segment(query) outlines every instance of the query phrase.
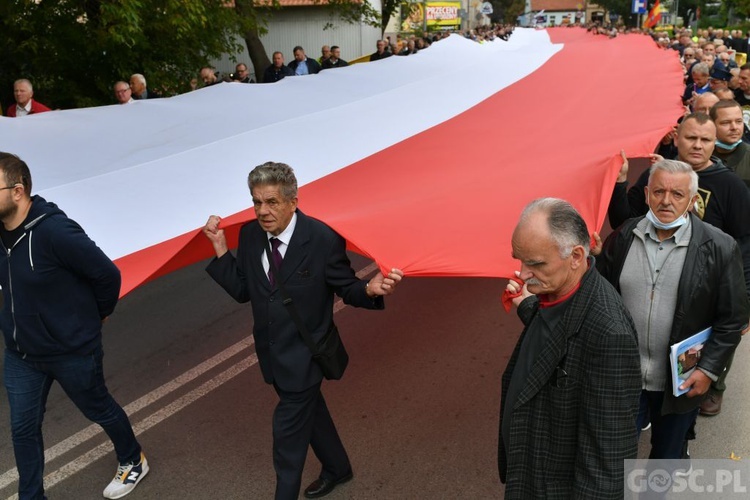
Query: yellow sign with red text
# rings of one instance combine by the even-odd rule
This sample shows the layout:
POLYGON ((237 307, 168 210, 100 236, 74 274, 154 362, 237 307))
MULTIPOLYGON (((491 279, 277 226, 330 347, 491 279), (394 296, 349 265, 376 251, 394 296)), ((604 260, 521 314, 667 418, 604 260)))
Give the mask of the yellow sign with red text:
POLYGON ((407 14, 403 17, 402 28, 405 32, 425 27, 425 15, 426 17, 426 27, 434 29, 440 27, 452 27, 459 28, 461 24, 461 19, 459 15, 459 11, 461 7, 461 2, 453 1, 448 1, 444 2, 428 2, 413 4, 402 4, 402 15, 407 14))

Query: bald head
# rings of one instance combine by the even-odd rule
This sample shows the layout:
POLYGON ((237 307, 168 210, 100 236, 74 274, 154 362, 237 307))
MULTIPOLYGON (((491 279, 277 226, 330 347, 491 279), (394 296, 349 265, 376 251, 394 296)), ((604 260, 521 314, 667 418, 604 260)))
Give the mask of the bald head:
POLYGON ((566 201, 553 198, 544 198, 533 201, 525 208, 515 229, 512 238, 513 257, 521 262, 520 278, 525 281, 528 289, 532 294, 547 294, 552 301, 572 291, 580 281, 587 269, 586 263, 590 244, 586 223, 574 208, 566 201))
POLYGON ((706 114, 709 114, 710 109, 720 100, 714 93, 710 92, 706 92, 697 96, 694 105, 694 112, 698 112, 706 114))

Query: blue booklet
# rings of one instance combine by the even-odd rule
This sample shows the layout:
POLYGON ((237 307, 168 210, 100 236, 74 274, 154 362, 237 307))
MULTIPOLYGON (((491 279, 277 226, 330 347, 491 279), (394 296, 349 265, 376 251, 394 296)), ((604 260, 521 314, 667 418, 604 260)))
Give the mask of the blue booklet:
POLYGON ((710 337, 713 328, 709 327, 704 330, 686 339, 671 346, 670 357, 670 365, 672 373, 673 394, 677 397, 689 391, 689 389, 680 390, 679 387, 693 372, 696 368, 700 359, 702 350, 705 344, 710 337))

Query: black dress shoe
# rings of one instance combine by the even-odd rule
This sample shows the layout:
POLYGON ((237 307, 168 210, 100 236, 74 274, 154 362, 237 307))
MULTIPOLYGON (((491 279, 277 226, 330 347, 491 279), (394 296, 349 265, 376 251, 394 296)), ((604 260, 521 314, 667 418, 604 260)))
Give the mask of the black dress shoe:
POLYGON ((332 492, 337 485, 347 482, 353 478, 352 472, 349 473, 336 480, 330 480, 320 477, 312 483, 305 489, 304 494, 305 498, 320 498, 332 492))

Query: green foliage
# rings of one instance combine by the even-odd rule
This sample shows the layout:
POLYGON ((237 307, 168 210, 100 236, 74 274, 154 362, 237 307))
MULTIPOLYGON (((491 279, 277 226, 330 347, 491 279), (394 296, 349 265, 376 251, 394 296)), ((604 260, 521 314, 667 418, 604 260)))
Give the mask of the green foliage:
POLYGON ((390 19, 396 11, 403 0, 382 0, 381 30, 381 34, 384 32, 390 19))
POLYGON ((525 0, 510 0, 502 2, 504 7, 503 16, 503 21, 506 23, 510 23, 515 24, 517 18, 525 13, 525 0))
POLYGON ((735 17, 741 19, 747 19, 750 15, 750 0, 732 0, 729 4, 734 8, 733 12, 735 17))
POLYGON ((12 101, 12 84, 15 79, 28 78, 35 85, 35 98, 54 108, 82 107, 113 103, 112 86, 116 80, 128 80, 131 73, 144 73, 151 89, 170 95, 188 88, 189 81, 208 60, 225 52, 234 53, 239 49, 237 34, 238 21, 234 10, 226 8, 223 0, 66 0, 62 1, 6 0, 0 3, 0 91, 4 106, 12 101))
MULTIPOLYGON (((636 21, 631 12, 632 6, 632 0, 597 0, 596 4, 600 6, 605 10, 611 13, 616 13, 623 22, 634 25, 636 21), (631 21, 631 15, 632 17, 633 21, 631 21)), ((654 3, 654 0, 649 0, 649 6, 654 3)))

